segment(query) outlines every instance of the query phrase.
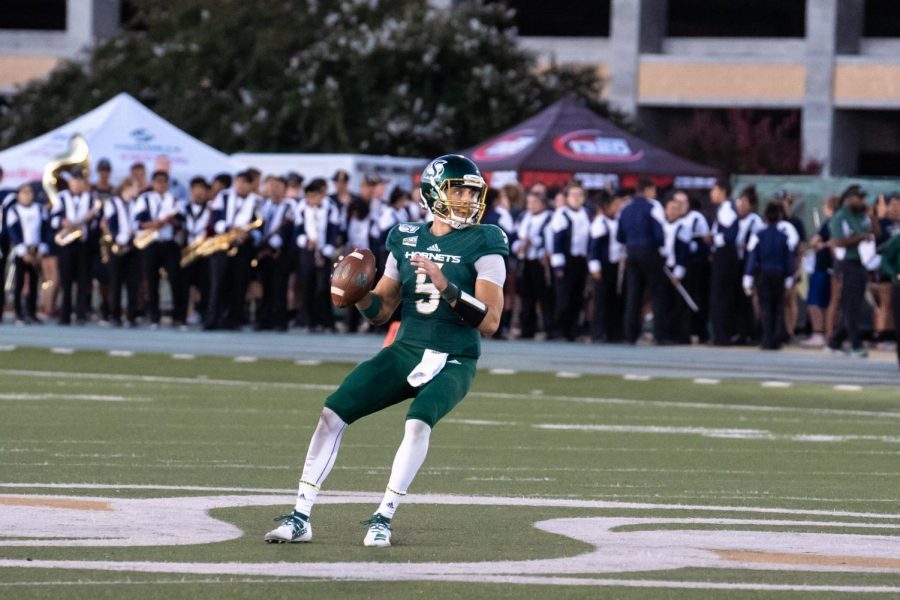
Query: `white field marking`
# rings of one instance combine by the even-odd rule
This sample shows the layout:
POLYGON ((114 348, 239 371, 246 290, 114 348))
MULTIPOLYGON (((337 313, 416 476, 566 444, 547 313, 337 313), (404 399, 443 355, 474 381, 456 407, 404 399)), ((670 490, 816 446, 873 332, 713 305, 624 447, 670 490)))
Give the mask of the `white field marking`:
POLYGON ((696 378, 692 380, 695 384, 704 385, 716 385, 722 382, 718 379, 704 378, 696 378))
POLYGON ((74 401, 127 402, 151 402, 153 399, 141 397, 130 397, 114 395, 72 394, 38 393, 0 393, 0 400, 9 401, 32 401, 51 400, 74 401))
POLYGON ((851 392, 862 391, 862 386, 858 385, 851 385, 844 384, 840 385, 836 385, 832 388, 837 391, 846 391, 851 392))
POLYGON ((623 377, 624 380, 629 381, 647 381, 652 380, 650 376, 638 374, 625 374, 623 377))
POLYGON ((556 378, 575 379, 580 378, 582 374, 578 373, 572 372, 561 371, 556 373, 556 378))
POLYGON ((0 351, 14 351, 17 347, 14 345, 0 345, 0 351))
MULTIPOLYGON (((689 511, 783 515, 855 518, 875 520, 900 521, 900 513, 880 513, 788 508, 708 505, 666 504, 555 498, 476 496, 445 494, 409 494, 403 501, 423 504, 504 506, 569 508, 581 508, 607 510, 689 511)), ((0 488, 21 488, 99 490, 138 490, 197 491, 277 494, 281 501, 285 501, 284 493, 292 497, 296 492, 296 488, 257 488, 138 484, 44 483, 0 483, 0 488)), ((316 502, 333 504, 358 503, 379 503, 383 495, 365 492, 336 491, 322 491, 316 502)), ((847 524, 847 526, 900 528, 900 524, 862 523, 847 524)), ((193 497, 183 498, 188 503, 193 497)), ((86 499, 79 496, 73 498, 86 499)), ((247 500, 249 506, 252 500, 247 500)))
POLYGON ((55 347, 51 349, 51 353, 56 354, 69 355, 74 353, 74 349, 71 348, 55 347))
POLYGON ((443 422, 450 423, 467 425, 486 426, 513 426, 520 425, 520 423, 511 421, 498 421, 488 420, 466 419, 456 419, 448 418, 443 420, 443 422))
POLYGON ((518 372, 516 370, 507 368, 494 368, 489 370, 489 374, 494 375, 514 375, 518 372))
MULTIPOLYGON (((384 580, 402 581, 455 579, 469 581, 520 582, 554 584, 570 579, 562 575, 621 573, 700 568, 800 571, 840 573, 900 573, 900 546, 895 535, 850 533, 858 529, 900 530, 900 524, 724 518, 608 517, 553 518, 533 524, 537 529, 590 544, 593 549, 576 556, 533 560, 395 563, 388 569, 375 562, 324 562, 222 563, 131 561, 84 561, 0 559, 0 568, 74 569, 123 572, 228 575, 255 577, 306 577, 361 581, 384 580), (841 533, 796 532, 798 528, 824 527, 841 533)), ((287 495, 216 496, 134 499, 18 495, 0 497, 8 501, 0 513, 0 529, 17 539, 0 540, 0 545, 11 547, 127 547, 208 544, 241 538, 245 533, 233 525, 211 517, 207 511, 218 508, 257 506, 284 506, 287 495), (104 510, 83 510, 89 502, 98 502, 104 510)), ((409 495, 405 503, 510 506, 544 506, 543 498, 496 498, 432 495, 409 495)), ((349 494, 341 497, 321 496, 322 504, 373 504, 379 500, 376 494, 349 494)), ((707 582, 675 582, 702 587, 707 582)), ((648 586, 660 585, 652 580, 638 580, 648 586)), ((768 584, 740 583, 731 585, 755 586, 768 584)))
POLYGON ((171 359, 178 360, 191 360, 195 359, 195 355, 191 354, 183 353, 175 353, 171 355, 171 359))
POLYGON ((693 434, 709 438, 742 439, 755 440, 781 440, 807 442, 877 441, 892 443, 900 443, 900 436, 858 435, 804 434, 776 434, 766 430, 752 429, 657 426, 613 425, 563 424, 536 424, 531 426, 536 429, 555 430, 588 431, 623 433, 693 434))
MULTIPOLYGON (((484 392, 474 391, 468 396, 505 399, 545 400, 607 405, 623 405, 688 409, 745 411, 754 412, 784 412, 791 413, 895 418, 900 419, 900 411, 869 411, 854 409, 836 409, 737 404, 628 399, 584 396, 550 395, 538 395, 502 392, 484 392)), ((322 384, 223 379, 211 379, 201 376, 195 378, 185 377, 119 374, 107 373, 84 373, 60 371, 40 371, 20 369, 0 369, 0 375, 42 378, 149 383, 158 384, 183 384, 231 386, 324 391, 332 391, 337 388, 337 384, 322 384)))
POLYGON ((322 360, 310 359, 299 359, 294 361, 297 366, 318 366, 322 364, 322 360))
POLYGON ((107 353, 112 357, 130 357, 134 356, 134 352, 129 350, 111 350, 107 353))
POLYGON ((254 363, 258 361, 258 358, 254 356, 237 356, 232 360, 237 363, 254 363))
POLYGON ((530 391, 530 395, 535 396, 542 396, 544 393, 544 391, 540 389, 534 389, 530 391))
POLYGON ((793 383, 789 382, 781 381, 763 381, 760 385, 765 388, 789 388, 793 386, 793 383))
MULTIPOLYGON (((849 593, 897 593, 900 587, 883 586, 817 585, 735 583, 721 583, 638 579, 634 580, 610 578, 527 576, 495 576, 486 575, 471 579, 467 576, 439 576, 418 578, 424 580, 451 583, 456 582, 465 583, 469 582, 532 585, 551 585, 656 589, 677 589, 769 591, 830 592, 849 593)), ((227 585, 260 583, 297 585, 297 578, 276 578, 268 579, 244 577, 229 577, 225 579, 211 578, 186 579, 116 580, 27 581, 17 582, 0 582, 0 587, 104 586, 139 585, 227 585)), ((331 578, 303 577, 304 582, 316 582, 335 581, 331 578)))

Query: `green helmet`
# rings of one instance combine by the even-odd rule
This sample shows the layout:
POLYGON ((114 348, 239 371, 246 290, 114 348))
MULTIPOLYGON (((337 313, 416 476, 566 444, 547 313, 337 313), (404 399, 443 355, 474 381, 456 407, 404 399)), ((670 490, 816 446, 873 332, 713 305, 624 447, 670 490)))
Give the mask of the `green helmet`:
POLYGON ((485 209, 485 199, 488 187, 475 163, 463 156, 450 154, 435 158, 424 170, 420 184, 422 203, 435 217, 456 229, 461 229, 479 223, 485 209), (451 194, 451 188, 467 188, 472 191, 465 194, 463 189, 451 194))

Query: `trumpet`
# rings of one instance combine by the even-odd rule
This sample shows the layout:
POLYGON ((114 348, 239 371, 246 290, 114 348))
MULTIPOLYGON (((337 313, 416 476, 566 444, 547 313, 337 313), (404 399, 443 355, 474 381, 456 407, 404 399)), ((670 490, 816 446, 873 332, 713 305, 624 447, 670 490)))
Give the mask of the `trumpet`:
POLYGON ((264 221, 258 216, 254 221, 244 226, 236 227, 225 233, 198 239, 183 250, 180 263, 182 267, 186 267, 198 259, 222 252, 226 252, 228 256, 235 256, 238 251, 238 241, 240 237, 262 226, 264 221))

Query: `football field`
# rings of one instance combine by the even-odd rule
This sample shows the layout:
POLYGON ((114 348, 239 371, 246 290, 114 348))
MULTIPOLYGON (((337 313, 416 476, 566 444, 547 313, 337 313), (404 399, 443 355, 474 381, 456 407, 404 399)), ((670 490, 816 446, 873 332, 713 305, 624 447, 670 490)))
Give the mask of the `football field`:
POLYGON ((900 597, 900 393, 896 387, 813 383, 631 377, 511 370, 480 371, 472 393, 435 429, 428 458, 394 520, 394 546, 385 550, 363 548, 364 520, 378 505, 402 431, 406 403, 358 422, 347 430, 338 460, 312 517, 315 537, 311 544, 267 545, 261 540, 277 516, 290 511, 310 435, 324 398, 349 370, 348 363, 141 353, 17 348, 0 354, 0 598, 238 598, 357 597, 558 598, 843 597, 851 592, 900 597))

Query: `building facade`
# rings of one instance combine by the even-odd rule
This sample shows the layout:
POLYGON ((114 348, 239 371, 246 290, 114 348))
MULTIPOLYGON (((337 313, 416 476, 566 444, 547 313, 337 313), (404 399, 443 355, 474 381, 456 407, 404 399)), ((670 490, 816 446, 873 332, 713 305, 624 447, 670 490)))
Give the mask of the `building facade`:
MULTIPOLYGON (((881 0, 762 0, 741 3, 711 0, 612 0, 596 2, 572 1, 570 8, 579 18, 568 21, 570 34, 563 35, 567 25, 531 0, 514 1, 522 43, 548 61, 566 64, 595 65, 608 80, 607 99, 619 109, 634 116, 645 135, 658 136, 667 122, 688 109, 741 107, 779 111, 800 111, 801 163, 819 162, 825 175, 900 175, 900 3, 881 0), (608 23, 585 23, 584 15, 590 11, 608 23)), ((565 2, 554 6, 557 12, 565 2)))
MULTIPOLYGON (((504 0, 516 11, 521 43, 547 61, 593 66, 607 79, 606 98, 619 109, 633 116, 643 135, 652 139, 664 136, 668 125, 695 108, 722 109, 741 107, 775 111, 797 111, 800 116, 801 163, 820 162, 824 174, 900 175, 900 3, 895 0, 755 0, 751 3, 722 0, 504 0)), ((63 58, 77 58, 80 52, 96 40, 112 34, 121 26, 122 0, 4 0, 0 15, 0 93, 8 93, 32 78, 44 76, 63 58)), ((467 0, 430 0, 434 6, 447 7, 467 0)))

